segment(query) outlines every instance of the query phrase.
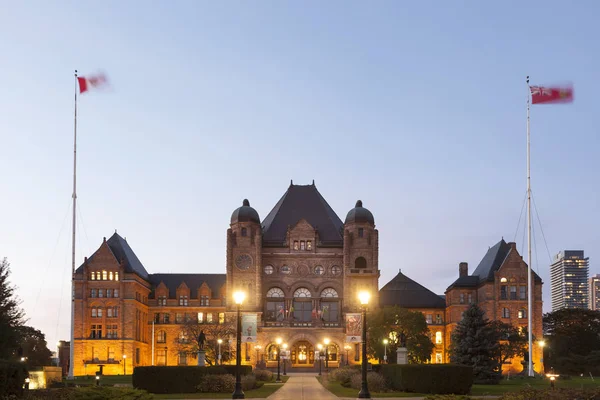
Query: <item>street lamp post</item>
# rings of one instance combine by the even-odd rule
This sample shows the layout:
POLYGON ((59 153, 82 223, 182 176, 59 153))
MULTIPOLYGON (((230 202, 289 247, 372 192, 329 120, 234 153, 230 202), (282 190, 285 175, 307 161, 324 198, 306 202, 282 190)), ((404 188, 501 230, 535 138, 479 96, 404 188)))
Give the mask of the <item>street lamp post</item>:
POLYGON ((285 354, 283 361, 283 375, 285 376, 287 375, 286 371, 287 355, 287 349, 288 345, 285 343, 284 342, 283 347, 285 354))
POLYGON ((387 363, 387 346, 389 342, 388 338, 383 340, 384 348, 384 363, 388 364, 387 363))
POLYGON ((237 307, 237 316, 236 347, 236 372, 235 370, 236 378, 235 389, 232 395, 232 399, 244 399, 245 395, 242 389, 241 382, 241 374, 240 370, 241 364, 241 332, 242 328, 241 317, 241 306, 245 298, 245 293, 240 291, 233 293, 235 303, 237 307))
POLYGON ((347 345, 344 346, 344 348, 346 351, 346 364, 348 367, 349 363, 349 351, 351 348, 351 346, 347 344, 347 345))
POLYGON ((281 338, 277 338, 276 340, 277 348, 277 374, 276 383, 280 383, 281 381, 280 368, 281 348, 282 339, 281 338))
POLYGON ((126 362, 127 356, 125 353, 123 356, 123 363, 124 361, 123 368, 123 375, 126 375, 126 362))
POLYGON ((324 342, 325 348, 325 368, 326 372, 329 372, 328 363, 328 348, 330 343, 330 339, 329 338, 325 338, 323 342, 324 342))
POLYGON ((317 344, 318 351, 319 355, 318 354, 319 366, 319 374, 317 375, 321 376, 322 375, 321 358, 322 349, 323 347, 321 343, 317 344))
POLYGON ((218 365, 222 365, 222 358, 221 349, 221 345, 223 341, 223 340, 219 338, 217 341, 218 345, 218 365))
POLYGON ((367 326, 366 315, 367 307, 370 297, 370 293, 365 291, 359 293, 359 299, 362 306, 362 349, 361 372, 361 376, 362 380, 361 385, 361 389, 358 395, 358 398, 365 398, 369 399, 371 398, 368 387, 367 380, 367 326))
POLYGON ((256 355, 256 367, 258 367, 259 359, 259 351, 261 347, 260 345, 255 345, 256 355))

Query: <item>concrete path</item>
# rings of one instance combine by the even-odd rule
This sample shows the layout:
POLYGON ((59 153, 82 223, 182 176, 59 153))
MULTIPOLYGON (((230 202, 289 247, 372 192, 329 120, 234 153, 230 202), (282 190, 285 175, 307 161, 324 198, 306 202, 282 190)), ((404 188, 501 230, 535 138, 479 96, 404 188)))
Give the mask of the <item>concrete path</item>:
POLYGON ((314 374, 289 374, 291 375, 289 379, 283 386, 283 387, 268 397, 267 400, 339 400, 339 398, 328 391, 318 382, 314 374))

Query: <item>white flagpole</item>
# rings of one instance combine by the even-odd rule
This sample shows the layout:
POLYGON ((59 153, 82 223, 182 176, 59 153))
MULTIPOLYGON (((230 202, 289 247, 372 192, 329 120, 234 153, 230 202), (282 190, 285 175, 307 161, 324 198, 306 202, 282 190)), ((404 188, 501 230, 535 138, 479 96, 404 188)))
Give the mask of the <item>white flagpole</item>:
POLYGON ((527 76, 527 88, 528 92, 527 103, 527 210, 528 230, 527 234, 528 240, 528 351, 529 355, 528 362, 528 374, 530 377, 534 376, 532 357, 532 324, 533 304, 532 306, 533 288, 531 262, 532 262, 531 245, 531 184, 530 161, 530 98, 531 96, 529 84, 529 76, 527 76))
POLYGON ((76 242, 76 201, 77 197, 76 192, 76 175, 77 133, 77 88, 78 84, 77 75, 77 70, 75 70, 74 112, 74 148, 73 171, 73 191, 72 198, 73 202, 72 209, 72 262, 71 303, 71 315, 70 350, 70 354, 68 378, 73 380, 74 374, 74 319, 75 310, 74 303, 75 299, 74 286, 76 254, 75 248, 76 242))

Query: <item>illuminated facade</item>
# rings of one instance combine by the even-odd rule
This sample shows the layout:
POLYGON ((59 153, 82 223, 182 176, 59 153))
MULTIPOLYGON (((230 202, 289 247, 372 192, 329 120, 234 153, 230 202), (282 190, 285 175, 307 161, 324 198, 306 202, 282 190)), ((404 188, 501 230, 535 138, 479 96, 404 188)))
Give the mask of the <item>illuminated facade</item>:
POLYGON ((552 309, 554 311, 564 308, 588 308, 589 300, 588 291, 589 259, 584 257, 584 250, 566 250, 558 253, 550 267, 551 279, 551 287, 552 309))
POLYGON ((590 295, 589 308, 592 310, 596 310, 600 311, 600 274, 596 274, 598 275, 592 276, 589 280, 589 297, 590 295))

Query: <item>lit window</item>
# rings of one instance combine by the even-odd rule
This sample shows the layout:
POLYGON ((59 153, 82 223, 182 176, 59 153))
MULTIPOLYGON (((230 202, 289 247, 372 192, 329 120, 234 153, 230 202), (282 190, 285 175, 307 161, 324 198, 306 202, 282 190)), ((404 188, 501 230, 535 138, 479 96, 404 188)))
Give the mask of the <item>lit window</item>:
POLYGON ((92 318, 96 318, 97 316, 97 310, 95 307, 91 309, 91 316, 92 318))
POLYGON ((206 322, 208 323, 212 323, 213 321, 213 314, 211 313, 207 313, 206 318, 206 322))
MULTIPOLYGON (((336 290, 332 288, 325 288, 321 293, 321 297, 338 297, 338 294, 336 290)), ((301 297, 299 296, 294 296, 297 297, 301 297)), ((309 297, 311 296, 306 296, 309 297)))
POLYGON ((114 277, 113 273, 111 270, 109 273, 109 280, 110 280, 112 281, 114 277))
POLYGON ((438 332, 440 331, 436 332, 435 339, 435 343, 438 344, 442 344, 442 332, 438 332))
POLYGON ((117 272, 115 272, 115 281, 118 281, 119 279, 119 273, 117 272))
POLYGON ((267 291, 266 297, 281 297, 281 298, 285 297, 283 290, 277 287, 273 287, 267 291))
POLYGON ((268 265, 264 267, 264 273, 268 275, 269 275, 273 274, 274 270, 273 266, 269 265, 268 265))
POLYGON ((113 309, 109 307, 108 309, 107 307, 107 316, 108 318, 112 318, 113 316, 113 309))
POLYGON ((507 278, 504 277, 500 279, 501 283, 506 283, 507 282, 507 278))
POLYGON ((306 288, 298 288, 294 293, 293 297, 298 298, 308 298, 312 297, 310 291, 306 288))
POLYGON ((436 353, 436 362, 437 364, 441 364, 443 362, 442 357, 442 353, 436 353))
POLYGON ((108 271, 104 270, 102 272, 102 280, 107 280, 107 272, 108 271))
POLYGON ((183 314, 181 313, 177 313, 176 316, 176 323, 178 323, 179 324, 183 322, 183 314))
POLYGON ((90 275, 90 280, 95 280, 95 272, 91 272, 90 275))
POLYGON ((217 323, 221 324, 225 323, 225 313, 219 313, 219 322, 217 323))
POLYGON ((331 270, 332 275, 337 276, 341 274, 342 270, 343 269, 339 266, 333 266, 332 265, 331 270))
POLYGON ((432 324, 433 322, 433 315, 431 314, 426 314, 426 323, 428 324, 432 324))
POLYGON ((188 304, 188 296, 180 296, 179 299, 179 305, 182 306, 187 306, 188 304))
POLYGON ((102 318, 102 313, 103 315, 102 308, 98 307, 97 310, 97 316, 98 318, 102 318))
POLYGON ((204 313, 202 312, 198 312, 197 317, 198 323, 203 323, 204 321, 204 313))
POLYGON ((527 318, 527 313, 526 309, 520 309, 518 312, 518 318, 521 319, 527 318))
POLYGON ((159 331, 157 337, 157 343, 166 343, 166 332, 164 331, 159 331))
POLYGON ((510 310, 507 308, 503 308, 502 314, 502 318, 510 318, 510 310))
POLYGON ((305 250, 305 243, 304 241, 300 241, 300 250, 305 250))
POLYGON ((324 267, 323 267, 319 265, 315 267, 315 274, 318 275, 324 275, 325 271, 324 267))
POLYGON ((295 250, 299 250, 299 243, 298 241, 294 241, 293 244, 293 249, 295 250))
POLYGON ((364 236, 364 230, 363 228, 359 228, 358 231, 358 237, 361 238, 364 236))
POLYGON ((308 250, 312 250, 312 240, 311 242, 310 240, 306 242, 306 249, 308 250))

